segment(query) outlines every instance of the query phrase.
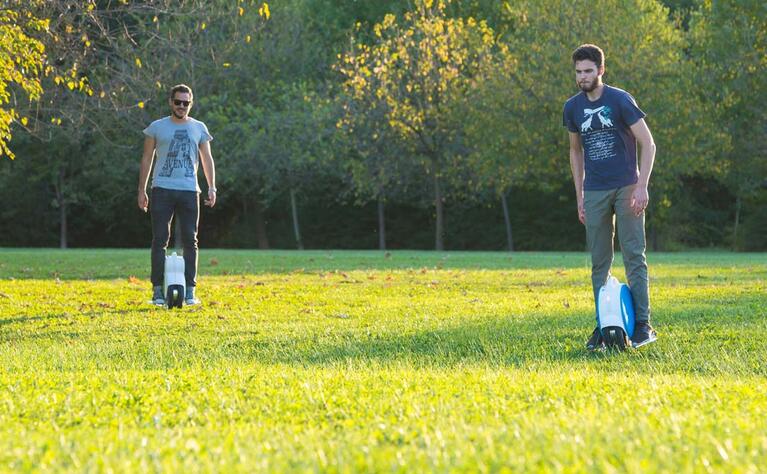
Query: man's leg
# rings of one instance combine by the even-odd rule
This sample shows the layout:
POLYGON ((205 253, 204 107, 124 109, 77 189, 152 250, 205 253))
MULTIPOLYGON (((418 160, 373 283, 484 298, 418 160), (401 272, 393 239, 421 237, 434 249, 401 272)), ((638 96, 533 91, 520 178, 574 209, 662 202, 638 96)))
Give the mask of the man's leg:
POLYGON ((170 233, 170 225, 174 212, 174 203, 171 195, 171 191, 161 188, 152 188, 151 194, 150 205, 152 228, 151 263, 151 280, 153 287, 163 286, 164 280, 165 252, 169 241, 170 233))
POLYGON ((599 290, 605 283, 608 277, 614 256, 614 237, 615 231, 613 213, 613 207, 616 190, 609 190, 605 191, 584 191, 584 205, 586 220, 587 245, 591 254, 592 264, 592 285, 595 305, 599 290))
POLYGON ((199 196, 197 192, 185 191, 179 191, 180 197, 178 211, 180 221, 181 233, 184 251, 185 273, 186 285, 188 289, 196 286, 196 279, 198 259, 198 243, 197 236, 200 206, 199 208, 199 196))
POLYGON ((649 289, 649 282, 645 251, 646 251, 644 212, 637 217, 630 206, 631 196, 635 186, 627 186, 618 190, 616 202, 617 229, 627 277, 633 298, 637 322, 649 322, 650 318, 649 289))

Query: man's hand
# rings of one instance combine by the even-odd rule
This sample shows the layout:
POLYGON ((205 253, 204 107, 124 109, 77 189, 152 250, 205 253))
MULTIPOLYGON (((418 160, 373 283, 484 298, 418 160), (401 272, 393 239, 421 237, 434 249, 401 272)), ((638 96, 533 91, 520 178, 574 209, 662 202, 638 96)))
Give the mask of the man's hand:
POLYGON ((580 222, 585 225, 585 220, 586 218, 585 213, 585 209, 584 204, 582 199, 579 199, 577 204, 578 210, 578 217, 580 222))
POLYGON ((648 187, 638 184, 632 193, 630 204, 632 211, 638 216, 642 214, 648 205, 649 201, 649 196, 647 188, 648 187))
POLYGON ((209 207, 214 207, 216 202, 216 190, 212 189, 209 189, 208 194, 208 199, 204 201, 204 204, 209 207))
POLYGON ((138 196, 138 206, 142 211, 147 212, 148 208, 148 203, 149 201, 147 193, 144 191, 139 191, 138 196))

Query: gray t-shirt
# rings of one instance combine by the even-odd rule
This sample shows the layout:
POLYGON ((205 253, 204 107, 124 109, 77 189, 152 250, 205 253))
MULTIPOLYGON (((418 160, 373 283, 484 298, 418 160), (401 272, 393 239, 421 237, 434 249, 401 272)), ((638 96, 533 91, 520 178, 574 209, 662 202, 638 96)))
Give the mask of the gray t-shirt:
POLYGON ((184 123, 178 124, 173 122, 170 116, 152 122, 142 133, 155 139, 156 161, 152 178, 152 187, 157 187, 174 190, 193 191, 200 192, 197 180, 197 172, 199 164, 199 145, 213 139, 204 123, 190 117, 184 123))

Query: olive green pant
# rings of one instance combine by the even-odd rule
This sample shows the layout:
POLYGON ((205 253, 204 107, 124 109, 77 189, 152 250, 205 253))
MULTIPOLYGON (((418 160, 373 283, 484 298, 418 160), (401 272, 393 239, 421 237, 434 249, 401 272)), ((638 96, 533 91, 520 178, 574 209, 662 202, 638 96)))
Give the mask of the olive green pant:
POLYGON ((591 253, 592 265, 592 280, 595 302, 600 288, 604 285, 609 275, 614 256, 614 239, 616 223, 626 274, 634 303, 636 321, 650 321, 649 289, 648 272, 645 253, 646 247, 644 220, 644 212, 637 216, 631 208, 631 197, 635 184, 615 189, 601 191, 584 191, 584 205, 588 248, 591 253))

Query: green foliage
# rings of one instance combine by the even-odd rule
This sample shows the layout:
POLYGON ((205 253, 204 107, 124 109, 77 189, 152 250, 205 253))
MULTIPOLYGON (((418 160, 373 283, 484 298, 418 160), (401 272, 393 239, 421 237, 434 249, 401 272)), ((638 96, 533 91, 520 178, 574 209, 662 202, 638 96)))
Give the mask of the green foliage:
POLYGON ((734 147, 733 159, 743 161, 743 163, 733 163, 733 168, 738 169, 738 179, 751 178, 745 186, 755 188, 754 179, 764 175, 766 153, 763 144, 767 137, 767 130, 764 125, 767 120, 767 79, 764 74, 767 67, 767 5, 757 1, 733 2, 724 1, 713 4, 706 3, 709 16, 698 18, 701 22, 698 26, 702 31, 696 51, 700 55, 706 69, 714 74, 707 76, 722 87, 711 87, 712 95, 721 102, 734 147))
POLYGON ((435 248, 443 249, 442 222, 443 182, 456 181, 464 165, 461 160, 466 154, 462 145, 463 130, 458 105, 473 81, 492 58, 494 35, 485 22, 469 18, 448 18, 445 14, 445 2, 418 2, 413 12, 406 12, 399 23, 395 15, 388 15, 373 28, 375 36, 371 43, 352 43, 352 49, 341 58, 337 67, 344 77, 347 93, 355 100, 372 106, 367 110, 380 112, 400 139, 413 151, 423 170, 433 181, 437 223, 435 248))
POLYGON ((44 71, 45 46, 35 35, 48 29, 48 20, 35 17, 27 8, 20 8, 24 2, 20 0, 12 0, 0 6, 0 155, 5 155, 12 159, 16 155, 7 147, 11 136, 11 123, 18 119, 23 126, 27 124, 28 118, 20 117, 16 107, 17 100, 13 89, 14 85, 27 94, 30 100, 37 100, 42 92, 40 81, 44 71))
MULTIPOLYGON (((740 216, 740 204, 743 199, 755 198, 758 193, 764 193, 763 187, 767 173, 767 149, 764 145, 767 141, 767 59, 767 6, 764 2, 748 0, 744 1, 707 1, 693 17, 691 28, 692 47, 691 54, 697 63, 700 74, 698 78, 698 89, 705 90, 715 121, 714 129, 726 134, 730 141, 720 158, 721 176, 736 199, 735 227, 740 216)), ((733 237, 733 246, 737 248, 743 239, 738 237, 736 226, 733 237)))
POLYGON ((689 471, 758 472, 765 463, 767 388, 765 367, 767 327, 763 299, 767 262, 765 254, 693 253, 651 255, 653 311, 661 339, 653 345, 624 353, 587 354, 582 347, 594 323, 587 256, 581 253, 289 252, 203 251, 199 291, 205 305, 173 312, 148 306, 149 281, 131 276, 148 272, 148 251, 0 251, 0 406, 0 463, 10 470, 327 471, 473 471, 636 472, 689 471))
POLYGON ((646 0, 598 0, 588 7, 560 0, 497 2, 491 0, 351 2, 289 0, 272 5, 256 0, 181 0, 168 9, 166 1, 8 1, 3 4, 0 26, 3 36, 0 66, 0 153, 14 151, 27 162, 0 160, 0 201, 15 203, 0 210, 3 245, 145 246, 149 229, 145 216, 135 213, 134 188, 143 127, 167 112, 167 88, 181 81, 192 85, 197 99, 192 115, 208 123, 215 138, 213 150, 219 169, 220 201, 202 220, 205 245, 254 245, 251 229, 257 228, 259 246, 269 230, 275 247, 291 246, 287 197, 293 190, 314 246, 358 248, 376 239, 372 203, 385 203, 392 245, 423 248, 428 222, 437 221, 436 239, 454 248, 492 248, 502 230, 498 198, 507 195, 519 248, 581 248, 581 228, 566 217, 574 213, 572 200, 561 192, 569 179, 566 133, 561 126, 561 103, 575 91, 569 54, 580 42, 597 42, 607 53, 607 82, 630 91, 645 111, 658 148, 647 224, 655 247, 731 245, 736 248, 763 248, 759 204, 765 199, 765 165, 765 6, 760 1, 646 0), (689 183, 697 183, 711 195, 699 196, 689 183))

